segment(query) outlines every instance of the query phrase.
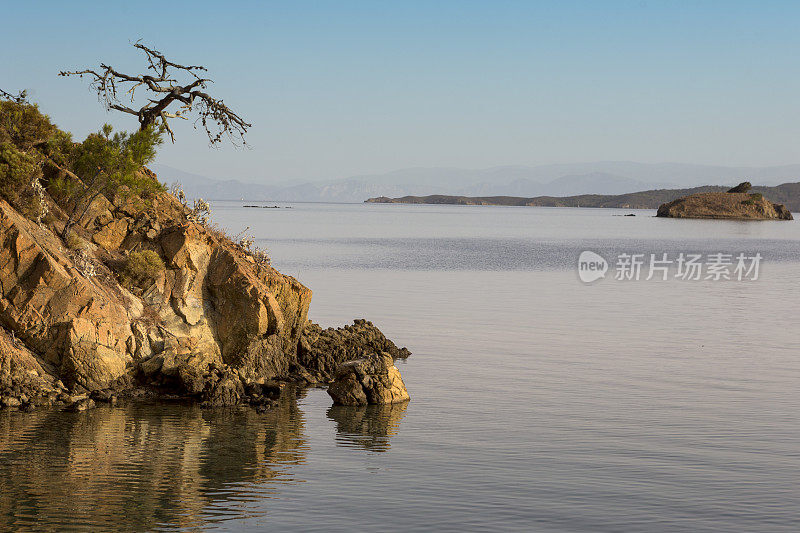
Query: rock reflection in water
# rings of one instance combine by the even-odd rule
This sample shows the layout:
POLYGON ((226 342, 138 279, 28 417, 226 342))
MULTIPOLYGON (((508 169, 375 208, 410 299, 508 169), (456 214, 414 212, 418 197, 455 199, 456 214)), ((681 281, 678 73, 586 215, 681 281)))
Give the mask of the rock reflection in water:
POLYGON ((344 406, 334 405, 327 410, 327 417, 336 422, 337 438, 337 444, 346 447, 360 447, 371 451, 380 452, 386 451, 391 447, 390 440, 396 434, 401 421, 404 416, 409 402, 408 401, 396 404, 373 405, 363 406, 344 406))
POLYGON ((102 407, 83 413, 68 413, 43 410, 31 413, 0 410, 0 530, 36 528, 47 529, 69 528, 115 530, 139 530, 181 528, 193 529, 227 518, 233 503, 272 496, 278 483, 294 482, 288 471, 292 465, 305 462, 306 448, 303 416, 290 390, 275 409, 261 415, 248 408, 202 410, 197 406, 135 404, 116 408, 102 407))

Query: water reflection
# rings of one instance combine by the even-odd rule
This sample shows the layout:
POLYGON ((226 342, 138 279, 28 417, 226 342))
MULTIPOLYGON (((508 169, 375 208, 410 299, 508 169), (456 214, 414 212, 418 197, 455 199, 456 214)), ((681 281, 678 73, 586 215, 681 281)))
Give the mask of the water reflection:
POLYGON ((134 530, 185 528, 191 529, 228 518, 235 503, 271 497, 280 483, 295 482, 288 471, 291 465, 304 463, 307 451, 303 415, 298 406, 296 396, 290 391, 281 401, 279 407, 264 414, 245 408, 205 410, 189 405, 132 405, 114 408, 102 407, 84 413, 0 411, 0 530, 25 528, 50 529, 66 527, 81 529, 134 530))
POLYGON ((371 451, 380 452, 386 451, 391 447, 390 440, 397 432, 400 422, 404 418, 409 401, 397 404, 360 406, 333 406, 328 409, 327 417, 336 422, 337 438, 337 445, 348 447, 360 447, 371 451))

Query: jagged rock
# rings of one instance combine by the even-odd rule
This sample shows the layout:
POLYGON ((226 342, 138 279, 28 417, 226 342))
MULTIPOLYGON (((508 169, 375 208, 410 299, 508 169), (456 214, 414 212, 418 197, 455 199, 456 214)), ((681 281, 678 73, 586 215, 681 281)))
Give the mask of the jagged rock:
POLYGON ((114 206, 105 196, 100 195, 92 200, 85 213, 79 221, 80 225, 89 230, 93 231, 100 227, 109 223, 114 219, 112 212, 114 206))
POLYGON ((237 369, 242 378, 248 381, 262 381, 278 377, 288 376, 290 367, 294 360, 294 354, 289 355, 284 352, 281 339, 274 334, 266 337, 252 341, 248 346, 233 363, 237 369))
POLYGON ((773 203, 772 206, 775 210, 778 219, 783 220, 793 220, 793 216, 791 212, 785 205, 781 204, 773 203))
POLYGON ((410 399, 409 395, 399 371, 394 365, 392 357, 388 352, 372 353, 365 358, 347 362, 340 365, 336 371, 333 381, 327 391, 337 405, 389 404, 402 402, 410 399))
POLYGON ((107 250, 114 250, 118 249, 127 236, 129 225, 127 219, 114 219, 100 228, 97 232, 92 235, 92 240, 99 245, 107 250))
POLYGON ((200 394, 205 390, 207 382, 207 377, 201 370, 195 366, 187 364, 183 364, 178 367, 178 372, 177 374, 180 388, 187 394, 191 396, 196 396, 200 394))
POLYGON ((328 328, 324 330, 318 325, 309 321, 305 328, 298 347, 298 363, 307 370, 315 372, 327 380, 331 378, 339 365, 344 362, 358 359, 375 352, 387 352, 393 359, 406 358, 411 354, 405 347, 399 348, 382 333, 373 323, 363 319, 356 319, 353 324, 339 328, 328 328))
MULTIPOLYGON (((226 362, 241 366, 254 378, 266 379, 286 374, 295 357, 297 344, 307 313, 311 292, 296 281, 271 269, 257 269, 232 245, 198 225, 184 222, 161 234, 156 245, 170 268, 164 277, 140 301, 119 286, 114 278, 86 278, 79 271, 55 234, 27 220, 6 203, 0 201, 0 323, 18 333, 45 360, 56 366, 68 383, 100 390, 136 366, 134 362, 168 350, 162 330, 178 349, 189 344, 191 351, 213 362, 226 362)), ((99 202, 89 211, 87 226, 100 228, 94 240, 110 250, 118 247, 129 228, 128 218, 118 218, 106 223, 110 203, 99 202), (114 228, 113 242, 106 239, 105 228, 114 228)), ((174 215, 177 208, 164 198, 157 201, 163 210, 174 215)), ((152 360, 148 366, 154 368, 158 361, 152 360)), ((124 204, 127 213, 132 209, 124 204)))
POLYGON ((732 188, 727 191, 729 193, 747 193, 752 187, 752 183, 745 181, 732 188))
POLYGON ((289 276, 284 276, 269 268, 261 272, 230 244, 223 243, 196 225, 186 225, 162 231, 159 242, 165 262, 169 267, 163 282, 144 295, 145 306, 158 312, 171 334, 183 338, 194 337, 197 341, 195 352, 218 358, 222 362, 244 370, 254 378, 266 379, 287 374, 290 363, 294 360, 301 327, 305 323, 312 292, 289 276))
POLYGON ((147 205, 136 195, 131 193, 130 187, 122 186, 115 193, 112 202, 113 205, 120 214, 130 217, 135 217, 143 212, 147 205))
POLYGON ((315 371, 314 375, 303 367, 298 366, 293 368, 289 376, 292 381, 307 385, 316 385, 320 383, 326 383, 331 379, 315 371))
POLYGON ((75 318, 68 322, 69 328, 65 334, 64 349, 65 353, 62 359, 62 372, 74 382, 88 389, 103 388, 123 375, 131 358, 126 346, 114 344, 114 334, 109 323, 100 320, 92 321, 81 318, 75 318))
POLYGON ((220 378, 210 391, 205 395, 205 400, 213 406, 227 406, 239 404, 244 394, 244 388, 241 381, 237 375, 231 373, 227 373, 220 378))
POLYGON ((57 394, 57 386, 45 362, 40 362, 34 354, 17 338, 11 335, 0 326, 0 397, 6 397, 18 399, 23 405, 30 403, 43 404, 48 402, 47 397, 51 394, 57 394))
POLYGON ((81 275, 55 235, 23 217, 4 201, 0 201, 0 324, 13 331, 29 347, 59 369, 67 381, 80 384, 88 388, 103 388, 110 381, 119 377, 131 359, 127 349, 127 341, 131 334, 129 317, 121 299, 111 290, 81 275))

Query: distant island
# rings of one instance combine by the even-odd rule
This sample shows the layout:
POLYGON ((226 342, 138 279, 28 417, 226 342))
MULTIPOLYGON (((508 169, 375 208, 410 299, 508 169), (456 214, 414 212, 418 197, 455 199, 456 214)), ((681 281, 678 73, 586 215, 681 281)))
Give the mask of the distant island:
MULTIPOLYGON (((684 189, 657 189, 617 195, 606 195, 592 194, 562 197, 542 196, 529 198, 509 196, 497 196, 475 197, 440 195, 418 196, 406 196, 398 198, 379 197, 367 199, 365 203, 439 204, 456 205, 490 205, 513 206, 557 207, 619 208, 624 209, 657 209, 663 204, 685 197, 702 193, 726 192, 730 187, 710 185, 684 189)), ((773 186, 754 186, 750 192, 758 193, 786 206, 791 211, 800 212, 800 181, 773 186)))
POLYGON ((689 195, 661 205, 658 209, 656 217, 675 218, 758 220, 793 220, 791 212, 782 204, 770 202, 761 192, 750 192, 752 185, 748 182, 744 182, 725 192, 709 192, 689 195))

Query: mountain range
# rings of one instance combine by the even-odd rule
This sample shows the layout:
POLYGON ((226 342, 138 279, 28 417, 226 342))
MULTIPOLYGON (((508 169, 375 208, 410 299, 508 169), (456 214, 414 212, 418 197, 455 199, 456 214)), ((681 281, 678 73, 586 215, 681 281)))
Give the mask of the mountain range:
POLYGON ((267 185, 254 182, 197 175, 164 165, 156 164, 151 167, 165 184, 180 183, 188 197, 219 200, 339 202, 359 203, 373 197, 391 197, 439 195, 472 196, 557 197, 593 194, 616 195, 653 189, 686 188, 708 185, 732 185, 747 180, 765 185, 774 185, 800 179, 800 165, 761 167, 736 167, 667 163, 653 164, 630 162, 595 162, 588 163, 529 166, 501 166, 482 169, 464 169, 448 167, 429 168, 420 167, 318 182, 288 182, 267 185))

